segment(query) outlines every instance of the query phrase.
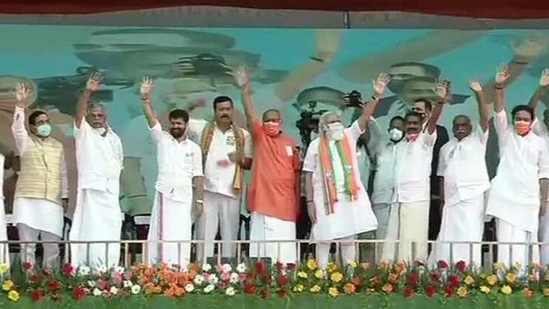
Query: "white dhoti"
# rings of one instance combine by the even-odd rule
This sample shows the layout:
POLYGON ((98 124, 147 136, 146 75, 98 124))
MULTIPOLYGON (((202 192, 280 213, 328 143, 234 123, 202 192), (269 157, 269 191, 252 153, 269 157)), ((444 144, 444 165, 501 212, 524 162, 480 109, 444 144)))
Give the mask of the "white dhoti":
POLYGON ((469 265, 480 267, 482 262, 481 255, 481 245, 477 244, 473 245, 469 244, 450 244, 447 242, 481 242, 484 230, 484 217, 485 211, 483 194, 477 198, 466 200, 453 205, 445 205, 443 212, 440 231, 438 236, 437 241, 429 258, 429 264, 433 265, 441 260, 454 264, 460 261, 464 261, 469 265))
POLYGON ((251 224, 250 241, 272 241, 267 243, 255 242, 250 244, 250 257, 259 258, 271 258, 273 263, 278 262, 286 264, 291 263, 296 263, 299 259, 297 255, 297 247, 295 242, 296 238, 296 223, 291 221, 285 221, 277 218, 266 216, 252 211, 251 216, 251 224), (271 242, 273 241, 288 241, 286 242, 271 242))
POLYGON ((71 264, 76 267, 83 265, 87 265, 93 268, 97 268, 103 266, 111 267, 118 266, 120 262, 120 245, 122 222, 122 213, 120 207, 118 195, 107 191, 101 191, 89 189, 80 189, 77 195, 77 201, 69 237, 70 241, 99 242, 91 244, 71 244, 71 264), (113 241, 109 244, 107 241, 113 241))
POLYGON ((238 236, 240 217, 240 199, 216 193, 204 191, 204 210, 196 225, 196 240, 206 240, 206 244, 197 246, 197 260, 205 262, 205 258, 214 256, 214 246, 213 244, 219 228, 222 241, 226 241, 221 244, 222 257, 232 257, 236 256, 236 251, 237 247, 235 242, 238 240, 238 236))
POLYGON ((152 210, 150 227, 148 237, 147 249, 150 263, 155 264, 162 262, 171 265, 177 265, 181 267, 185 267, 189 264, 191 248, 190 242, 192 238, 192 194, 189 194, 188 201, 176 201, 167 197, 163 194, 156 191, 152 210), (172 241, 168 243, 163 243, 160 241, 172 241))
POLYGON ((430 205, 429 201, 405 203, 398 203, 392 204, 389 213, 389 218, 387 231, 385 239, 388 241, 383 245, 382 261, 395 261, 395 256, 398 261, 412 262, 418 260, 426 261, 428 253, 428 242, 429 211, 430 205), (398 248, 398 254, 395 254, 396 248, 398 248), (399 241, 398 245, 395 243, 399 241))
POLYGON ((542 244, 540 250, 540 258, 541 264, 545 266, 549 265, 549 208, 545 215, 540 217, 539 228, 539 232, 538 234, 539 240, 542 244))
POLYGON ((503 243, 522 243, 517 245, 503 244, 498 245, 497 262, 503 263, 507 267, 515 266, 518 262, 522 268, 523 272, 528 265, 539 262, 539 247, 528 244, 537 242, 537 233, 533 233, 522 229, 506 221, 496 218, 496 233, 498 242, 503 243))
MULTIPOLYGON (((5 212, 4 198, 0 195, 0 242, 3 241, 8 241, 7 230, 7 226, 5 212)), ((9 245, 7 244, 0 244, 0 264, 5 264, 9 266, 10 265, 9 252, 9 245)))

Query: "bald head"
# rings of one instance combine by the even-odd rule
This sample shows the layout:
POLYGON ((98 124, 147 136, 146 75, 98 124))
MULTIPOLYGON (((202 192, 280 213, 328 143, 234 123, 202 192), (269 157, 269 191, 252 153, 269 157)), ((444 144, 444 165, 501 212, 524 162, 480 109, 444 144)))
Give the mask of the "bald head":
POLYGON ((88 110, 86 116, 86 121, 94 128, 101 128, 106 126, 107 116, 107 114, 106 109, 103 104, 99 103, 93 103, 88 106, 88 110))
POLYGON ((275 109, 270 109, 266 111, 265 111, 262 116, 262 120, 264 123, 269 122, 281 122, 281 114, 279 110, 275 109))

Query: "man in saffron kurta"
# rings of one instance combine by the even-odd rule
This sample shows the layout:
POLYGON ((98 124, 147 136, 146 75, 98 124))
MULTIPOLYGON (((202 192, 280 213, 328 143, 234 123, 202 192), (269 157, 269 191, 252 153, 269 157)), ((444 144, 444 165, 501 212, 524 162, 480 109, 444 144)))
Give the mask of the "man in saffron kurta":
POLYGON ((119 179, 123 164, 122 144, 119 137, 107 124, 107 117, 105 107, 99 104, 88 105, 92 93, 99 88, 100 76, 95 74, 87 82, 86 89, 79 100, 75 120, 76 157, 79 174, 77 201, 69 237, 70 241, 114 241, 114 243, 80 244, 71 244, 71 263, 76 267, 82 265, 88 265, 94 268, 105 266, 112 267, 119 264, 120 254, 120 241, 122 221, 122 214, 119 201, 119 179))
POLYGON ((252 167, 252 179, 248 192, 248 207, 251 213, 250 252, 250 257, 264 257, 271 258, 273 262, 290 263, 295 263, 297 259, 296 240, 296 228, 295 224, 299 210, 300 162, 300 154, 297 142, 282 132, 281 127, 282 120, 279 110, 269 110, 264 113, 261 121, 258 116, 253 105, 251 95, 250 78, 245 68, 240 68, 233 73, 237 83, 242 88, 244 108, 254 145, 254 157, 252 167), (253 243, 253 241, 263 241, 265 240, 271 241, 276 240, 287 241, 279 243, 253 243))
MULTIPOLYGON (((20 84, 17 91, 17 102, 12 129, 19 156, 20 154, 21 168, 16 187, 14 202, 13 221, 17 226, 20 240, 33 242, 22 246, 22 261, 35 265, 35 246, 39 239, 43 241, 58 241, 62 238, 63 220, 63 214, 68 202, 68 185, 64 151, 61 143, 50 136, 51 128, 48 115, 42 111, 35 111, 29 115, 29 120, 30 135, 26 130, 24 120, 24 112, 26 99, 29 95, 29 89, 26 85, 20 84)), ((59 267, 59 245, 55 243, 43 244, 44 250, 43 266, 47 268, 59 267)))

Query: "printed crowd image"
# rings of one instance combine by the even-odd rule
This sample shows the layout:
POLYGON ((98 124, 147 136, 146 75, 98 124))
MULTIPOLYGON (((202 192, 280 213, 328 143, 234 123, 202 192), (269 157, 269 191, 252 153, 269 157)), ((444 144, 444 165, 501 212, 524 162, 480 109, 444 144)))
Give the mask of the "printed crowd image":
POLYGON ((429 267, 440 267, 440 260, 452 265, 461 261, 479 267, 500 263, 507 267, 537 263, 549 265, 549 112, 549 37, 546 30, 449 30, 423 29, 357 30, 98 27, 94 26, 0 25, 0 158, 3 190, 0 208, 0 241, 23 241, 22 245, 0 243, 0 265, 34 265, 48 269, 69 265, 93 269, 114 268, 140 261, 180 266, 226 263, 237 265, 242 259, 294 265, 313 257, 321 270, 336 261, 342 264, 421 261, 429 267), (146 240, 146 246, 120 246, 120 240, 146 240), (497 248, 488 250, 481 242, 498 240, 497 248))

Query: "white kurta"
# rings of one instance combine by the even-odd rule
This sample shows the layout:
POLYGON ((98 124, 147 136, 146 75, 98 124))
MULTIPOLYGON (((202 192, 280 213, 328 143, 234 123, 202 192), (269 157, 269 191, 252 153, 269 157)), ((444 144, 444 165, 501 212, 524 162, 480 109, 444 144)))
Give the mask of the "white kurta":
MULTIPOLYGON (((496 176, 492 181, 487 208, 487 214, 493 216, 499 221, 498 226, 509 227, 497 229, 497 239, 501 242, 520 242, 527 243, 537 241, 540 202, 539 191, 539 179, 549 178, 549 152, 544 140, 532 132, 524 136, 519 136, 509 126, 506 112, 495 113, 495 127, 498 135, 501 158, 496 176)), ((512 256, 508 245, 499 245, 498 250, 498 261, 504 263, 508 266, 518 263, 526 266, 529 262, 528 246, 513 246, 512 256)))
POLYGON ((173 138, 169 133, 163 131, 161 126, 158 122, 150 129, 151 134, 157 145, 158 175, 157 181, 155 186, 156 192, 151 217, 151 221, 148 238, 148 247, 149 261, 154 264, 162 262, 183 267, 189 263, 190 255, 190 243, 192 236, 191 232, 193 217, 192 211, 193 193, 193 177, 202 177, 202 156, 200 148, 197 144, 188 139, 180 142, 173 138), (157 241, 173 241, 169 243, 163 243, 157 241))
MULTIPOLYGON (((544 216, 540 216, 538 238, 539 242, 543 244, 540 249, 540 261, 542 265, 549 265, 549 207, 544 216)), ((536 119, 532 127, 535 134, 543 138, 549 150, 549 131, 546 125, 537 118, 536 119)), ((549 205, 549 199, 548 202, 549 205)))
POLYGON ((485 210, 484 195, 490 184, 485 159, 486 147, 488 139, 488 131, 483 132, 480 128, 460 141, 454 138, 441 148, 437 175, 444 178, 444 195, 445 201, 440 230, 435 247, 430 257, 430 262, 435 263, 440 260, 444 260, 453 264, 462 261, 480 266, 481 260, 481 249, 480 245, 471 246, 467 244, 449 244, 443 242, 461 241, 466 242, 481 242, 484 230, 484 218, 485 210))
MULTIPOLYGON (((63 237, 63 231, 64 217, 62 205, 43 199, 24 198, 20 197, 14 199, 13 214, 13 224, 24 224, 31 228, 42 231, 54 234, 60 237, 63 237)), ((20 157, 27 151, 27 140, 30 138, 25 126, 25 120, 24 109, 17 107, 15 109, 14 122, 12 126, 17 153, 20 157)), ((62 198, 69 198, 68 179, 68 175, 64 153, 61 162, 61 194, 62 198)))
MULTIPOLYGON (((357 161, 357 155, 352 155, 351 162, 355 179, 359 187, 359 191, 356 200, 352 200, 345 192, 344 177, 343 167, 334 141, 329 141, 329 146, 332 156, 332 161, 334 177, 338 196, 338 202, 333 205, 334 209, 334 213, 330 214, 326 214, 325 202, 325 191, 322 170, 322 163, 319 153, 319 143, 322 141, 318 138, 310 143, 303 165, 303 171, 312 172, 313 194, 313 198, 315 206, 317 223, 313 225, 311 235, 312 239, 320 241, 326 241, 344 238, 366 232, 375 230, 377 226, 377 221, 372 209, 368 195, 361 181, 357 161)), ((350 128, 345 129, 345 135, 349 142, 352 154, 356 154, 356 142, 362 133, 356 121, 350 128)))
MULTIPOLYGON (((8 241, 7 230, 7 226, 5 210, 4 202, 3 189, 0 193, 0 241, 8 241)), ((6 244, 0 244, 0 264, 6 264, 9 266, 10 262, 9 257, 9 246, 6 244)), ((4 184, 4 166, 5 158, 3 154, 0 154, 0 165, 1 169, 0 174, 0 189, 2 189, 4 184)))
POLYGON ((102 136, 104 129, 94 129, 83 119, 80 128, 74 128, 76 145, 76 156, 79 175, 76 207, 69 236, 70 241, 114 241, 113 243, 81 244, 71 244, 71 262, 74 266, 87 265, 94 267, 106 266, 111 267, 118 265, 120 258, 120 243, 122 220, 122 213, 119 201, 120 190, 119 185, 119 180, 123 164, 123 153, 120 138, 109 128, 106 135, 102 136))

